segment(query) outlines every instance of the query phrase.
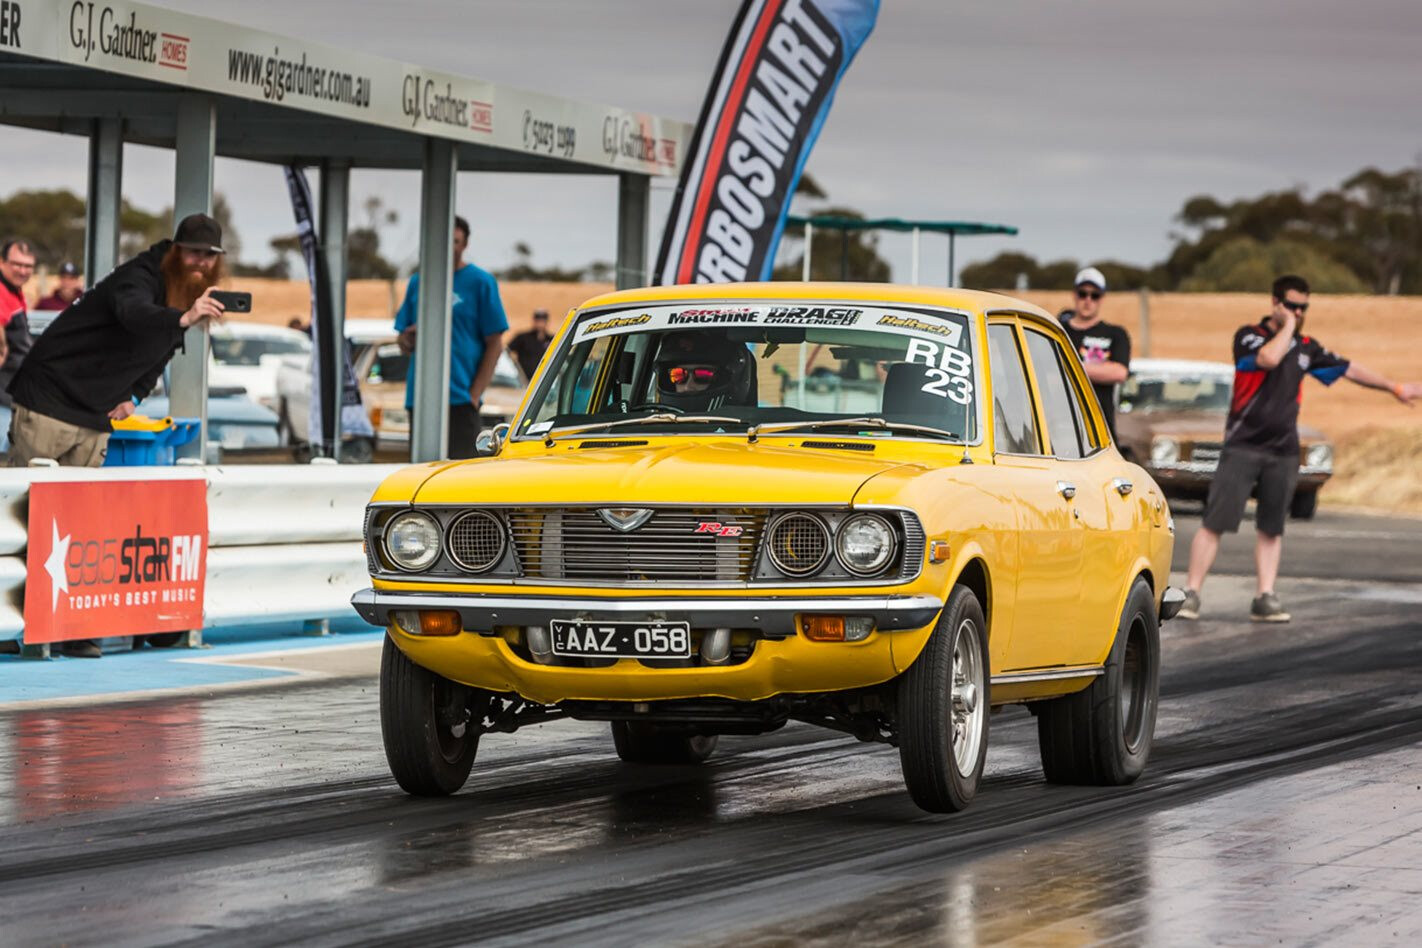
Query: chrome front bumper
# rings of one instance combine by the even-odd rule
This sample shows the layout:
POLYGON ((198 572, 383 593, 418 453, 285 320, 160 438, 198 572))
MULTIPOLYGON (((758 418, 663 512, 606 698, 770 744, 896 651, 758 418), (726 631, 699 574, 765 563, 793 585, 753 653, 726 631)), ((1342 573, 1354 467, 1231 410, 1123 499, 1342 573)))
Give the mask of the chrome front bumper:
POLYGON ((873 616, 877 629, 884 631, 919 629, 931 624, 943 608, 943 602, 934 596, 846 596, 803 598, 721 598, 701 597, 613 599, 578 597, 490 596, 459 594, 395 592, 364 589, 352 596, 352 607, 367 623, 388 628, 392 610, 451 610, 459 612, 464 630, 487 633, 497 626, 546 626, 550 620, 589 620, 646 619, 666 622, 685 621, 695 628, 755 628, 770 636, 795 636, 798 615, 873 616))

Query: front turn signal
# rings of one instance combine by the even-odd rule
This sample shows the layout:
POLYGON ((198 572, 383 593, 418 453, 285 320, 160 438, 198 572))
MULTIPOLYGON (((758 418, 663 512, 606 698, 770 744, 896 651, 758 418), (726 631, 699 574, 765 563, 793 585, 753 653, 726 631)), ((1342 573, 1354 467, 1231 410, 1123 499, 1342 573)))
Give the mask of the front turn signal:
POLYGON ((426 610, 420 612, 420 629, 422 634, 426 636, 451 636, 456 635, 462 631, 462 623, 458 612, 452 611, 444 611, 426 610))
POLYGON ((806 638, 812 641, 827 642, 845 642, 845 620, 844 616, 818 615, 803 615, 801 619, 802 631, 806 638))

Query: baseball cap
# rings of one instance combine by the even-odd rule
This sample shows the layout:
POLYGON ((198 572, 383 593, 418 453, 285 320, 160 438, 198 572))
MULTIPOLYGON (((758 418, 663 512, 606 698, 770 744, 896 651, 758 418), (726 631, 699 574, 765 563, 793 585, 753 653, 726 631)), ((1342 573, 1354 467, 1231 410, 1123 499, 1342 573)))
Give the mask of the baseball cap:
POLYGON ((1093 284, 1104 292, 1107 288, 1106 279, 1100 270, 1094 267, 1087 267, 1077 272, 1074 282, 1074 286, 1079 286, 1086 283, 1093 284))
POLYGON ((182 247, 219 253, 226 253, 221 246, 222 233, 221 226, 211 217, 205 214, 197 213, 185 217, 178 225, 173 242, 182 247))
POLYGON ((59 268, 57 273, 61 276, 79 276, 79 271, 76 265, 72 262, 66 261, 59 268))

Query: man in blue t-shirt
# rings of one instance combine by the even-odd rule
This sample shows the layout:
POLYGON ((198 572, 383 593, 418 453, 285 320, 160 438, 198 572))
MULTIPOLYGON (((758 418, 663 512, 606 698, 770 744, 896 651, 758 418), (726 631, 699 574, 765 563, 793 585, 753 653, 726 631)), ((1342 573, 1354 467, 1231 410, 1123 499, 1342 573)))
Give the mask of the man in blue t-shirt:
MULTIPOLYGON (((447 455, 452 459, 475 457, 475 442, 480 430, 479 406, 484 392, 492 379, 508 325, 495 278, 490 273, 462 260, 470 234, 468 221, 456 216, 453 237, 453 263, 450 353, 450 404, 447 455)), ((394 319, 401 350, 412 356, 407 377, 406 408, 412 411, 414 402, 416 316, 418 308, 419 277, 418 273, 411 276, 403 302, 394 319)))

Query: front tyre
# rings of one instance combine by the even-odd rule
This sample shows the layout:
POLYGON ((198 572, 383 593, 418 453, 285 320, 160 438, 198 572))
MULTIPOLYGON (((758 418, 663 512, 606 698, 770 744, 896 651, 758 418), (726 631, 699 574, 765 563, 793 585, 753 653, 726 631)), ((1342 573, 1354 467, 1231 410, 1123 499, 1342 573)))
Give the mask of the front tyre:
POLYGON ((904 780, 910 796, 919 807, 930 812, 955 812, 964 809, 975 795, 984 767, 989 731, 989 675, 986 622, 981 607, 972 591, 960 584, 954 588, 926 647, 900 679, 897 706, 899 747, 904 780))
POLYGON ((412 662, 387 635, 384 645, 380 681, 380 704, 382 737, 389 767, 399 786, 409 794, 420 796, 446 796, 459 790, 466 781, 474 762, 483 715, 489 701, 489 693, 448 680, 412 662))
POLYGON ((718 739, 717 735, 694 734, 679 730, 659 729, 649 723, 614 721, 611 726, 615 749, 620 759, 630 763, 663 765, 672 764, 699 764, 705 761, 715 749, 718 739))
POLYGON ((1160 651, 1158 621, 1153 593, 1144 579, 1137 579, 1128 597, 1104 671, 1086 690, 1041 703, 1038 712, 1038 735, 1044 775, 1050 783, 1119 786, 1134 782, 1144 770, 1153 742, 1159 695, 1160 651))

